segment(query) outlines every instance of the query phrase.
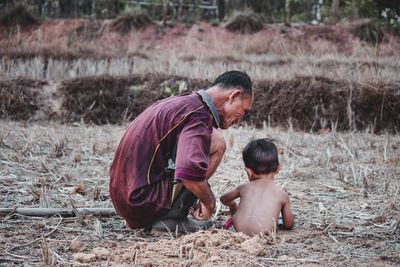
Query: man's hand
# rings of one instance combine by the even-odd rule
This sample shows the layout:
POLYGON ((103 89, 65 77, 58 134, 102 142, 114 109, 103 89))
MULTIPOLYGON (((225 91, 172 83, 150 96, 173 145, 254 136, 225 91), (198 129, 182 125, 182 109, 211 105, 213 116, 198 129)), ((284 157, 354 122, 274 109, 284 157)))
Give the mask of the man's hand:
POLYGON ((215 207, 214 205, 214 209, 211 210, 206 207, 202 202, 199 202, 199 203, 195 209, 191 214, 195 219, 200 220, 206 220, 210 219, 215 212, 215 207))
POLYGON ((193 217, 198 220, 206 220, 212 217, 213 213, 215 212, 216 202, 215 197, 208 184, 206 180, 202 180, 204 181, 195 182, 183 181, 184 186, 190 191, 196 195, 199 199, 199 203, 192 213, 193 217))

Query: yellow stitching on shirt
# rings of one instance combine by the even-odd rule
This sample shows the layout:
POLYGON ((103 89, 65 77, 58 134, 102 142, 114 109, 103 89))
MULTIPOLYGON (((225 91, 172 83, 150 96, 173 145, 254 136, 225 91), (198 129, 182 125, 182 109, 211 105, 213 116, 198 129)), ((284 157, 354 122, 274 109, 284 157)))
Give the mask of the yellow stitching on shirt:
POLYGON ((178 126, 186 119, 186 117, 195 112, 199 110, 205 106, 205 104, 203 104, 203 105, 196 109, 191 111, 184 116, 177 124, 173 127, 161 138, 156 147, 154 152, 148 169, 147 178, 148 183, 150 186, 150 177, 149 179, 150 171, 151 167, 154 160, 159 147, 162 141, 178 126))

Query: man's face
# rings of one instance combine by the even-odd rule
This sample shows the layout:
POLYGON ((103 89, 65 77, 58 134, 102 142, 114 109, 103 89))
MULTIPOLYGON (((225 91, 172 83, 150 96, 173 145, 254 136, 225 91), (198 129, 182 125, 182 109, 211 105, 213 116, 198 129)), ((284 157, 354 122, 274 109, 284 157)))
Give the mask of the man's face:
POLYGON ((223 109, 220 115, 220 129, 227 129, 232 125, 240 122, 240 121, 247 111, 249 111, 253 103, 254 97, 255 96, 251 95, 236 94, 232 93, 228 100, 225 104, 223 109))

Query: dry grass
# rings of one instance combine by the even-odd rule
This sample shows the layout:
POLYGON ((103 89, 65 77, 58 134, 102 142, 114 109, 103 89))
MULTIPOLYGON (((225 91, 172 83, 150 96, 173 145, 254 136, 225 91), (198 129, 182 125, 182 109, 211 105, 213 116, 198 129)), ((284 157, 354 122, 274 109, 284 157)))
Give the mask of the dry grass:
MULTIPOLYGON (((223 131, 228 147, 222 163, 211 181, 212 188, 216 196, 247 181, 241 158, 241 150, 251 138, 269 137, 275 139, 279 147, 282 169, 275 181, 289 192, 296 225, 293 231, 278 231, 275 240, 259 237, 251 239, 241 234, 234 234, 221 229, 228 216, 228 209, 223 207, 216 221, 217 229, 184 236, 169 235, 156 236, 140 231, 129 231, 119 217, 108 218, 86 216, 81 223, 75 218, 31 218, 15 215, 3 217, 0 223, 0 261, 9 264, 32 264, 45 263, 55 265, 78 264, 86 261, 96 264, 181 265, 241 265, 274 264, 297 265, 301 264, 344 265, 399 265, 400 182, 397 178, 400 174, 400 140, 398 135, 375 135, 356 132, 343 133, 329 132, 319 135, 294 131, 289 123, 287 129, 239 127, 223 131)), ((126 126, 95 126, 82 124, 64 125, 53 123, 41 125, 1 121, 0 129, 1 180, 0 207, 70 207, 70 198, 76 207, 112 207, 108 191, 108 170, 116 148, 126 126), (84 187, 85 194, 75 188, 84 187)))
POLYGON ((109 31, 110 20, 91 22, 83 20, 61 21, 45 21, 39 28, 28 31, 22 31, 15 28, 5 28, 0 39, 0 72, 13 76, 25 75, 36 79, 59 80, 94 75, 124 75, 154 72, 200 79, 214 79, 216 73, 220 73, 228 69, 240 69, 249 73, 255 80, 290 80, 297 76, 323 76, 328 78, 361 82, 398 82, 400 42, 396 37, 388 36, 386 41, 374 46, 361 41, 344 27, 332 27, 308 26, 285 28, 279 25, 266 25, 264 29, 254 34, 243 35, 232 33, 222 27, 214 27, 205 23, 198 23, 189 29, 179 24, 172 28, 163 28, 156 24, 139 31, 133 30, 125 34, 109 31))
POLYGON ((124 76, 134 74, 150 73, 154 72, 191 78, 211 80, 215 78, 216 73, 221 73, 228 69, 239 69, 247 72, 255 80, 291 80, 298 76, 322 76, 334 80, 346 80, 352 82, 357 82, 377 84, 384 82, 389 83, 399 82, 398 72, 400 65, 399 56, 382 56, 379 48, 362 50, 361 47, 357 55, 346 55, 334 53, 325 53, 317 52, 309 54, 288 55, 270 54, 261 55, 243 54, 219 54, 212 52, 207 55, 195 55, 191 53, 166 52, 158 51, 154 53, 146 52, 137 53, 127 57, 104 59, 74 59, 70 60, 40 57, 28 58, 16 58, 2 57, 0 64, 0 71, 10 76, 28 76, 35 79, 60 80, 96 75, 124 76))

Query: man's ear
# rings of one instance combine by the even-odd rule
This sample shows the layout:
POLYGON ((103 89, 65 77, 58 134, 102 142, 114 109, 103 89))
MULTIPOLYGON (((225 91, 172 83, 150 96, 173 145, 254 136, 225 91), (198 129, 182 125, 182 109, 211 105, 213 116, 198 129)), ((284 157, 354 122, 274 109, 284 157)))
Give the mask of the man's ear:
POLYGON ((232 90, 229 96, 229 103, 231 103, 238 98, 241 97, 242 93, 242 91, 238 89, 233 89, 235 90, 232 90))
POLYGON ((273 173, 275 173, 275 175, 279 173, 280 169, 280 165, 278 165, 277 170, 273 173))
POLYGON ((244 168, 247 174, 249 179, 253 178, 254 172, 252 169, 246 167, 244 168))

